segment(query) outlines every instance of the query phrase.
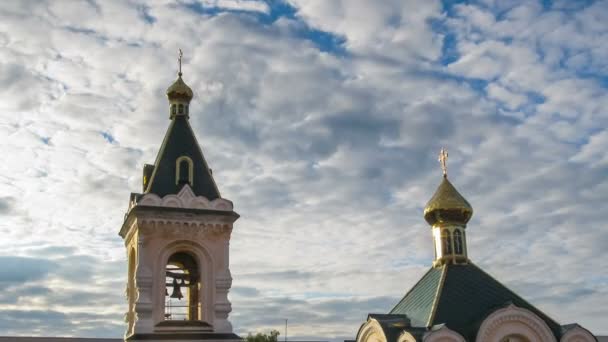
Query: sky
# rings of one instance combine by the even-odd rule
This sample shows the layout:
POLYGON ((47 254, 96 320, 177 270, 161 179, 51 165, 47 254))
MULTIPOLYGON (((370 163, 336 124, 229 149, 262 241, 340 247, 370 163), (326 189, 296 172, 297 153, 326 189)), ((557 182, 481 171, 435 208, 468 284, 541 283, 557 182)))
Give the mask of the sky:
POLYGON ((576 322, 596 334, 608 334, 608 232, 605 215, 608 197, 608 1, 548 1, 320 0, 87 1, 1 1, 0 9, 0 335, 43 335, 121 338, 125 329, 126 250, 118 234, 131 192, 141 192, 142 165, 153 162, 170 120, 165 91, 176 77, 178 47, 184 51, 184 79, 195 92, 189 118, 223 197, 232 200, 241 217, 235 224, 230 246, 233 286, 229 295, 233 309, 230 319, 237 333, 282 331, 287 318, 289 339, 352 340, 368 313, 387 313, 431 266, 433 256, 430 228, 422 217, 423 208, 442 179, 437 155, 442 146, 449 150, 448 171, 450 180, 476 210, 466 229, 471 260, 561 324, 576 322))

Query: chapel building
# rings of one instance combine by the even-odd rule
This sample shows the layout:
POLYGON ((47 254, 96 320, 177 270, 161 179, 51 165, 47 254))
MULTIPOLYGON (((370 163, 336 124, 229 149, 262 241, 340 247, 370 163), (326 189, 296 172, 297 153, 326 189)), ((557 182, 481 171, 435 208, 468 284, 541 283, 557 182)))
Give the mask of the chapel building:
POLYGON ((495 279, 472 262, 468 256, 466 238, 466 226, 473 213, 471 205, 455 188, 448 179, 446 166, 447 152, 442 150, 439 157, 444 172, 442 181, 424 209, 424 218, 431 227, 435 257, 430 268, 423 276, 387 314, 370 314, 358 331, 356 342, 474 342, 593 342, 598 341, 590 332, 577 324, 561 325, 495 279))

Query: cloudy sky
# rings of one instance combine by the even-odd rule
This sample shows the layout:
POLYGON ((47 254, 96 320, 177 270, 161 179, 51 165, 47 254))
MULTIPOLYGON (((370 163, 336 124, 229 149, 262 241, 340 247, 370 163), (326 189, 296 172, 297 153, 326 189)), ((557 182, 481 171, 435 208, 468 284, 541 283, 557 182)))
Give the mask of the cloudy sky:
POLYGON ((432 264, 431 233, 421 211, 442 178, 436 155, 443 145, 450 151, 449 177, 476 210, 468 228, 469 254, 473 261, 561 323, 577 322, 595 333, 608 333, 608 231, 605 214, 608 197, 608 1, 485 1, 466 3, 431 1, 312 0, 92 1, 1 1, 0 15, 0 335, 39 335, 121 337, 124 331, 126 255, 119 231, 130 193, 140 191, 142 164, 153 162, 169 121, 165 89, 176 77, 176 49, 184 50, 184 79, 195 91, 190 118, 223 196, 232 200, 239 215, 231 241, 233 324, 238 334, 282 328, 288 318, 290 339, 351 339, 369 312, 386 313, 432 264))

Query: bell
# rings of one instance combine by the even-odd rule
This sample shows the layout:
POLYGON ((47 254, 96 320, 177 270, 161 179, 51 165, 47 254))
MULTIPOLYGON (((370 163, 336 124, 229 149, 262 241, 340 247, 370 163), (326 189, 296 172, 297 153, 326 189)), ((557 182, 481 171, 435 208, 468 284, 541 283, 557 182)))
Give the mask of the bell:
POLYGON ((180 301, 183 297, 180 286, 177 281, 178 280, 174 278, 173 281, 173 291, 170 297, 171 298, 176 298, 180 301))

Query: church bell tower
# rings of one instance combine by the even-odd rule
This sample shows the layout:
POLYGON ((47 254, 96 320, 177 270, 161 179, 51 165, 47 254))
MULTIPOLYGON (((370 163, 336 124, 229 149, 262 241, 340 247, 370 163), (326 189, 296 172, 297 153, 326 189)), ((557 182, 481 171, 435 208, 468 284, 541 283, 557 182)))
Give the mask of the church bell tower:
POLYGON ((194 93, 182 78, 181 65, 182 55, 180 49, 178 78, 167 90, 170 123, 154 164, 145 164, 143 170, 142 193, 132 193, 126 215, 119 234, 124 239, 128 260, 128 273, 126 293, 128 308, 125 318, 127 325, 125 341, 165 341, 178 340, 241 341, 240 337, 234 334, 228 316, 231 311, 231 305, 227 297, 232 281, 229 265, 229 243, 233 225, 239 216, 233 209, 233 203, 221 196, 189 122, 189 106, 194 93))

